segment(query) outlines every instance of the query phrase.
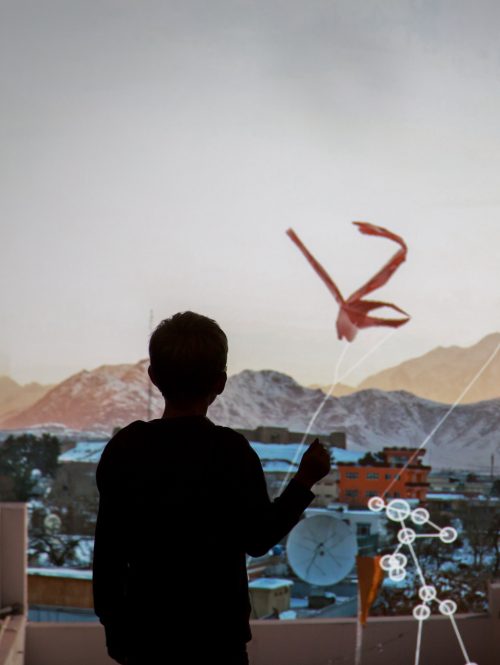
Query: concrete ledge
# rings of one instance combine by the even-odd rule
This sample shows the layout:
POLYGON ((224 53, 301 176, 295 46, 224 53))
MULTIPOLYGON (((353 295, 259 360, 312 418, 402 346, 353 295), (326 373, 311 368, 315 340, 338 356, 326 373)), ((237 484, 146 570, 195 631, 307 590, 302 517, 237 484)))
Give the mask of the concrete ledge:
MULTIPOLYGON (((353 619, 308 619, 306 620, 280 621, 255 620, 250 623, 254 639, 247 645, 251 665, 353 665, 357 622, 353 619)), ((26 665, 114 665, 106 653, 103 627, 97 623, 28 623, 26 634, 26 665)), ((362 665, 398 665, 414 662, 418 622, 412 617, 378 617, 369 620, 363 632, 362 665)), ((420 663, 427 665, 464 665, 465 660, 461 651, 450 620, 446 617, 434 616, 424 622, 420 663)), ((456 621, 471 661, 486 665, 498 665, 500 655, 494 651, 491 616, 486 615, 456 615, 456 621)), ((148 638, 147 615, 138 624, 138 630, 143 631, 145 643, 148 638)), ((193 636, 196 636, 196 625, 193 621, 193 636)))
POLYGON ((22 615, 7 618, 0 628, 1 633, 0 646, 0 663, 3 665, 23 665, 25 661, 24 655, 25 647, 25 639, 26 617, 22 615))
MULTIPOLYGON (((105 645, 104 629, 100 623, 57 623, 29 622, 26 631, 26 665, 117 665, 115 661, 108 657, 105 645)), ((144 635, 147 639, 147 629, 144 635)))
MULTIPOLYGON (((252 623, 253 640, 248 649, 252 665, 334 665, 345 663, 350 665, 354 663, 356 632, 356 621, 352 619, 309 619, 289 621, 271 621, 257 620, 252 623)), ((376 617, 368 620, 363 632, 362 665, 397 665, 414 662, 417 636, 417 621, 412 617, 376 617)), ((434 616, 424 622, 422 639, 420 663, 427 665, 464 665, 465 660, 460 648, 450 620, 442 616, 434 616)), ((471 661, 486 665, 499 665, 500 654, 494 651, 491 618, 488 614, 480 615, 456 615, 455 619, 471 661)))

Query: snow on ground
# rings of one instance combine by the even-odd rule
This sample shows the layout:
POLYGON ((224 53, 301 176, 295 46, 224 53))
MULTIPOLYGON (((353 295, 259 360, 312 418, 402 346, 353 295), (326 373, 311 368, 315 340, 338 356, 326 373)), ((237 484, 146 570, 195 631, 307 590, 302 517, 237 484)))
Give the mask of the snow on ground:
POLYGON ((78 441, 75 447, 66 451, 59 456, 59 462, 85 462, 98 463, 107 441, 101 441, 97 442, 93 441, 78 441))

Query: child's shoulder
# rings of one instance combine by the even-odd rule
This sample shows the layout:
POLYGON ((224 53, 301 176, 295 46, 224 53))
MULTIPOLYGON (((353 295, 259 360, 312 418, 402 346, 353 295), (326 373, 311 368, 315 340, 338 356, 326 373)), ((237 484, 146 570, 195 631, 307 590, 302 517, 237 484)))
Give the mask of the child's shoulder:
POLYGON ((252 450, 249 442, 245 436, 232 428, 225 426, 215 425, 216 436, 219 441, 222 441, 234 451, 236 449, 242 453, 246 453, 250 450, 252 450))
POLYGON ((132 443, 147 423, 145 421, 137 420, 121 428, 114 433, 104 448, 101 459, 105 459, 111 455, 114 456, 125 450, 127 448, 127 444, 132 443))
POLYGON ((242 434, 235 430, 230 427, 226 426, 218 425, 214 424, 215 429, 222 433, 226 436, 231 437, 238 440, 247 441, 247 440, 242 434))
POLYGON ((105 488, 114 487, 130 464, 130 455, 126 453, 130 450, 130 442, 134 439, 143 421, 134 421, 115 432, 104 448, 98 463, 96 470, 96 481, 100 494, 105 488))

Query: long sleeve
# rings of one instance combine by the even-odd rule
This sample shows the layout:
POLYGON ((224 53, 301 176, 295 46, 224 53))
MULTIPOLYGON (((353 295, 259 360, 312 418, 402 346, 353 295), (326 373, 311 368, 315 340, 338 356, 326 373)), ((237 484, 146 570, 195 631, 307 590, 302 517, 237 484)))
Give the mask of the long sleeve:
POLYGON ((243 539, 246 552, 252 556, 261 556, 282 539, 299 521, 305 509, 315 497, 314 493, 301 485, 292 478, 281 495, 272 502, 269 497, 263 469, 257 454, 247 441, 244 465, 243 500, 244 509, 243 524, 243 539))
POLYGON ((93 563, 93 591, 95 612, 105 628, 107 648, 110 656, 121 662, 125 649, 126 628, 125 602, 128 570, 125 523, 124 516, 126 508, 120 497, 118 484, 112 473, 113 469, 111 462, 113 446, 108 444, 101 458, 96 473, 96 480, 99 493, 99 506, 95 532, 93 563))

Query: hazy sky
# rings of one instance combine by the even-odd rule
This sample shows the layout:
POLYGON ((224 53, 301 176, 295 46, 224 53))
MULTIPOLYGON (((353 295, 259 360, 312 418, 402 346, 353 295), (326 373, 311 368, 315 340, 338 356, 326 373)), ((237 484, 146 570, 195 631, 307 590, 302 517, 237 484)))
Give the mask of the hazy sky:
MULTIPOLYGON (((245 368, 280 370, 305 383, 330 381, 343 344, 335 336, 336 304, 284 231, 292 226, 348 296, 397 250, 391 241, 361 235, 350 222, 364 219, 402 234, 409 247, 408 258, 388 284, 372 296, 402 306, 413 318, 344 381, 354 383, 372 372, 441 345, 469 345, 500 328, 499 260, 500 230, 500 48, 498 37, 500 6, 495 0, 364 0, 136 1, 2 0, 0 22, 0 230, 0 371, 20 381, 56 382, 83 368, 138 360, 147 354, 150 308, 156 323, 179 310, 191 309, 215 318, 229 335, 229 374, 245 368)), ((382 327, 361 332, 349 349, 341 371, 355 363, 390 331, 382 327)))

